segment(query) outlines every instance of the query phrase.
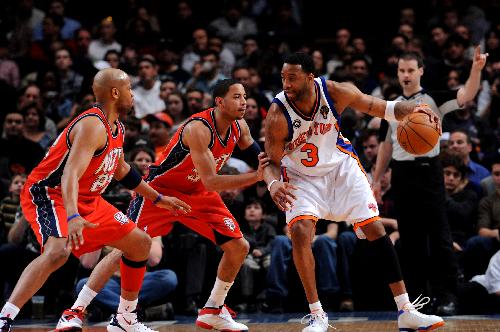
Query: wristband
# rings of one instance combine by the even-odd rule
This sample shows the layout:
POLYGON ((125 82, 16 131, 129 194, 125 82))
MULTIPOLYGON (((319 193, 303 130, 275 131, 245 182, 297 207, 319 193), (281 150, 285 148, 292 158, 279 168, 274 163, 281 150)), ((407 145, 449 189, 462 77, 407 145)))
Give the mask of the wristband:
POLYGON ((67 222, 68 222, 75 218, 80 216, 80 214, 78 213, 76 213, 68 217, 67 218, 67 222))
POLYGON ((386 103, 386 107, 385 112, 384 119, 390 121, 398 121, 395 116, 394 110, 396 103, 400 102, 398 101, 387 101, 386 103))
POLYGON ((268 187, 268 191, 272 190, 271 189, 271 187, 274 183, 280 181, 276 179, 274 179, 269 183, 268 187))
POLYGON ((153 201, 152 203, 155 205, 159 202, 160 202, 163 196, 162 194, 159 194, 153 201))

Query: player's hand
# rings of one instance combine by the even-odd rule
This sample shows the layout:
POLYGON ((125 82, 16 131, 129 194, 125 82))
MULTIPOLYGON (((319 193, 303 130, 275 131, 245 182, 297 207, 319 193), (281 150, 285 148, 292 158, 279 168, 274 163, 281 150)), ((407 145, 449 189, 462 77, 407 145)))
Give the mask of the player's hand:
POLYGON ((78 250, 80 246, 84 244, 83 229, 88 227, 89 228, 96 228, 100 224, 95 224, 87 221, 80 216, 77 216, 68 222, 68 234, 66 246, 66 250, 70 251, 74 249, 78 250))
POLYGON ((187 214, 191 212, 191 208, 188 204, 181 200, 175 197, 167 196, 162 196, 160 201, 156 204, 157 206, 174 212, 174 214, 178 215, 179 214, 187 214))
POLYGON ((298 189, 290 183, 281 181, 278 181, 273 183, 270 189, 270 194, 272 198, 275 203, 282 211, 286 211, 290 209, 293 205, 293 200, 297 199, 295 195, 291 191, 298 189))
POLYGON ((262 152, 258 154, 259 164, 257 171, 256 171, 258 179, 258 181, 262 181, 264 178, 264 170, 270 163, 270 159, 265 152, 262 152))
POLYGON ((479 44, 475 49, 473 57, 473 60, 472 69, 479 72, 480 71, 484 68, 489 54, 487 53, 482 54, 481 51, 479 44))
POLYGON ((423 104, 417 104, 414 110, 414 113, 422 113, 428 115, 431 123, 436 123, 440 134, 442 133, 441 124, 441 122, 438 115, 434 113, 428 104, 427 104, 421 103, 423 104))

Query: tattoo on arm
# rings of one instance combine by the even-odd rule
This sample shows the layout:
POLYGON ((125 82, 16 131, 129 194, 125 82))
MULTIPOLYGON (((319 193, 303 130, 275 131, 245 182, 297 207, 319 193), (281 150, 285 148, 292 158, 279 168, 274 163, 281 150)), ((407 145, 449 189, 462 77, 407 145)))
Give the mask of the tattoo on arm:
POLYGON ((413 112, 416 106, 414 102, 410 102, 404 101, 403 102, 399 102, 395 104, 394 113, 397 120, 401 120, 407 115, 413 112))
POLYGON ((373 95, 370 99, 370 102, 368 108, 368 110, 371 114, 373 104, 374 102, 374 98, 373 95))

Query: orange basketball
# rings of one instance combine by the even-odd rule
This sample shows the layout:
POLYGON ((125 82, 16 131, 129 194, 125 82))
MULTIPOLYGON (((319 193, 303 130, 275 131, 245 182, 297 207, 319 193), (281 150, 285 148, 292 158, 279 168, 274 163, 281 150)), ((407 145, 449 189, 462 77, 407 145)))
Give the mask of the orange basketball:
POLYGON ((436 122, 427 114, 419 112, 415 112, 406 116, 399 124, 397 128, 397 138, 400 145, 404 150, 411 154, 418 155, 424 154, 430 151, 438 142, 440 135, 439 123, 436 122))

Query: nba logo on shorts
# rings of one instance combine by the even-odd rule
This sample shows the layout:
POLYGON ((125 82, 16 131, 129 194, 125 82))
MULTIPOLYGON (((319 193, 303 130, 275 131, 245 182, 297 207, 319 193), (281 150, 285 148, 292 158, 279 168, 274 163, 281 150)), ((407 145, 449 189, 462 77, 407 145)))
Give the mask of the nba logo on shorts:
POLYGON ((224 223, 226 226, 227 227, 232 231, 236 230, 235 229, 235 225, 232 219, 228 218, 224 218, 224 223))
POLYGON ((114 216, 115 220, 116 220, 122 225, 127 224, 129 221, 128 217, 124 214, 121 212, 117 212, 114 216))

